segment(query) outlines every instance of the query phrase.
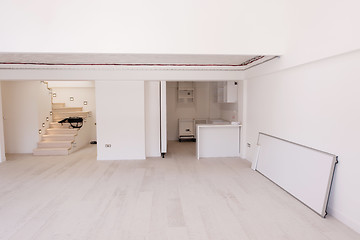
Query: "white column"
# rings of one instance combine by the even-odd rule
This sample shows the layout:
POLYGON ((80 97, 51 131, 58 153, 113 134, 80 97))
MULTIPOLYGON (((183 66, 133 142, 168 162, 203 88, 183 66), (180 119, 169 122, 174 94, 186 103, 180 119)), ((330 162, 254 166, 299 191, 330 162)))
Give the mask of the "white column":
POLYGON ((145 159, 145 122, 144 89, 144 81, 96 81, 95 86, 96 92, 97 142, 98 160, 122 160, 145 159))

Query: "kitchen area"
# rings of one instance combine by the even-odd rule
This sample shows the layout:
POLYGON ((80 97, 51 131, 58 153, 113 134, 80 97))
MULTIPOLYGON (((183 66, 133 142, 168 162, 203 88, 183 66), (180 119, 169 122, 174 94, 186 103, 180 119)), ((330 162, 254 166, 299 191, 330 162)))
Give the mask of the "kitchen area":
POLYGON ((188 146, 195 149, 197 158, 220 157, 238 157, 240 153, 241 123, 242 121, 242 90, 243 86, 241 81, 224 81, 220 82, 167 82, 167 135, 168 141, 189 142, 193 142, 193 144, 188 144, 188 146))

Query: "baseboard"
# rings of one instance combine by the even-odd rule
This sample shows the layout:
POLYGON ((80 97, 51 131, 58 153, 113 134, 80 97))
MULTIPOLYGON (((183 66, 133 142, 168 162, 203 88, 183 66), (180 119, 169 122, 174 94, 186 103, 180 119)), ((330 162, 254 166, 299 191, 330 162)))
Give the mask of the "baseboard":
POLYGON ((328 206, 328 211, 329 215, 333 216, 335 218, 346 225, 350 228, 357 232, 358 233, 360 233, 360 223, 353 220, 347 217, 338 211, 335 210, 329 207, 328 206))

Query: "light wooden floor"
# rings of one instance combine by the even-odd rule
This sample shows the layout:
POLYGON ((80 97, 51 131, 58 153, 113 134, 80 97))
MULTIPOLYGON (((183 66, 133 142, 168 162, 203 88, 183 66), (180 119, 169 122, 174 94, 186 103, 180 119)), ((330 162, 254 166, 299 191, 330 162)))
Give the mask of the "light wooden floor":
POLYGON ((251 170, 249 162, 239 159, 209 159, 195 160, 195 143, 184 143, 171 142, 169 146, 169 153, 165 159, 154 158, 143 161, 96 161, 96 146, 92 146, 66 157, 49 157, 25 155, 9 155, 7 162, 0 164, 0 239, 23 240, 33 239, 60 240, 91 240, 95 239, 108 240, 114 239, 159 240, 165 239, 174 240, 203 240, 207 239, 222 240, 272 239, 276 240, 289 239, 339 240, 360 239, 360 236, 330 216, 324 219, 319 216, 259 174, 251 170))

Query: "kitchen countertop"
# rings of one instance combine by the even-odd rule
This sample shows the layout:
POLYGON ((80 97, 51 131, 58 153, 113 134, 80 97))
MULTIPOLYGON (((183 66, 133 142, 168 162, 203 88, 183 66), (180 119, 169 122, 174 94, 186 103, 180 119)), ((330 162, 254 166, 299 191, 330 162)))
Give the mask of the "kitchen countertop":
POLYGON ((240 124, 240 125, 238 124, 234 125, 236 124, 232 125, 234 124, 198 124, 195 126, 200 127, 239 127, 243 126, 240 124))

